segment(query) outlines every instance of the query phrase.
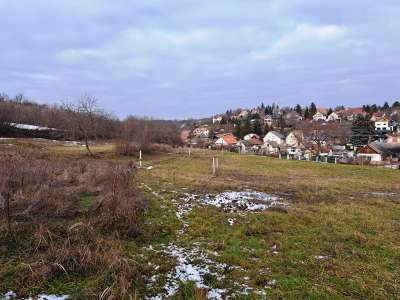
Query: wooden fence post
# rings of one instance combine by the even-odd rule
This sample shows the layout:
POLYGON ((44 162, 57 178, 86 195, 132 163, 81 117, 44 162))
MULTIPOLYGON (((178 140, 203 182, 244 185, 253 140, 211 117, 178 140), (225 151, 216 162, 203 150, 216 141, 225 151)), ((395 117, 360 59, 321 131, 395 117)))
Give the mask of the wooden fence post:
POLYGON ((140 150, 139 153, 139 166, 142 167, 142 150, 140 150))
POLYGON ((212 164, 212 168, 213 174, 212 172, 213 176, 214 176, 216 172, 215 159, 215 157, 213 157, 212 164))

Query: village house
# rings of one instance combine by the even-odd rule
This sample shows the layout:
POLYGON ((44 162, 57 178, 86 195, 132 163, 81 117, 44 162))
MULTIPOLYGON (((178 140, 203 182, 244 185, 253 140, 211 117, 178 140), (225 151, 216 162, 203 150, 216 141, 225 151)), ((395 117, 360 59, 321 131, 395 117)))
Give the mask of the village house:
POLYGON ((243 140, 238 142, 237 145, 239 148, 241 153, 246 153, 250 152, 257 153, 260 149, 263 144, 261 140, 257 138, 252 138, 248 140, 243 140))
POLYGON ((391 126, 390 125, 390 119, 384 116, 383 117, 379 117, 375 118, 374 124, 375 128, 375 130, 380 131, 393 131, 393 127, 391 126))
POLYGON ((246 119, 248 117, 249 113, 249 111, 247 110, 241 110, 239 114, 236 116, 241 119, 246 119))
POLYGON ((215 124, 220 124, 223 119, 223 117, 221 116, 217 116, 213 117, 212 123, 215 124))
POLYGON ((250 133, 246 135, 242 138, 247 141, 253 139, 260 139, 260 138, 257 134, 253 133, 250 133))
POLYGON ((198 127, 193 130, 192 135, 196 137, 202 138, 206 138, 209 137, 210 131, 208 127, 206 126, 202 126, 204 127, 198 127))
POLYGON ((228 133, 224 134, 218 135, 218 139, 216 140, 214 144, 219 147, 228 147, 235 146, 237 143, 238 142, 235 136, 231 133, 228 133))
POLYGON ((274 154, 274 155, 279 153, 281 149, 284 145, 285 140, 283 135, 278 132, 274 131, 269 131, 263 140, 262 150, 263 154, 274 154))
POLYGON ((285 140, 284 136, 280 133, 276 131, 269 131, 265 136, 263 139, 264 144, 265 143, 268 142, 275 142, 279 145, 283 145, 285 140))
POLYGON ((384 143, 375 141, 369 144, 358 150, 357 154, 357 158, 366 160, 374 164, 379 163, 386 159, 399 158, 400 156, 400 144, 396 144, 384 143))
POLYGON ((323 112, 318 111, 317 113, 313 115, 313 120, 317 122, 322 121, 326 121, 326 117, 325 114, 321 113, 323 112))
POLYGON ((273 123, 273 117, 270 115, 266 115, 264 118, 264 125, 267 125, 268 127, 272 127, 273 123))
POLYGON ((340 118, 338 114, 334 112, 333 112, 327 117, 327 121, 330 122, 339 122, 340 120, 340 118))
POLYGON ((340 117, 342 120, 352 121, 355 120, 357 116, 364 115, 365 115, 365 113, 362 108, 347 108, 336 112, 340 117))
POLYGON ((288 134, 285 140, 287 148, 288 147, 295 148, 299 148, 301 145, 304 139, 303 132, 299 130, 294 130, 288 134))

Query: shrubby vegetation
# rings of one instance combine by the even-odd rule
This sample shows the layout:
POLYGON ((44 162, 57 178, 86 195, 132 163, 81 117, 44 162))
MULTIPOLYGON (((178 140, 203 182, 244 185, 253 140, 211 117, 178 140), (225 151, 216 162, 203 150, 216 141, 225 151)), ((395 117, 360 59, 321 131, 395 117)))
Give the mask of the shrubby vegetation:
MULTIPOLYGON (((163 148, 153 144, 175 146, 181 145, 178 123, 173 121, 155 120, 130 116, 125 119, 121 120, 107 113, 99 107, 96 98, 86 95, 82 97, 76 102, 65 102, 60 105, 42 105, 25 99, 21 94, 12 99, 4 95, 0 97, 0 133, 7 135, 7 131, 11 130, 7 124, 10 123, 27 124, 59 129, 65 131, 64 139, 84 140, 89 154, 92 155, 90 148, 90 141, 95 140, 116 140, 116 150, 118 154, 129 155, 133 155, 140 149, 145 152, 163 148)), ((13 131, 10 135, 15 135, 13 131)))
POLYGON ((121 241, 122 237, 134 238, 141 235, 141 215, 147 205, 147 200, 132 187, 135 170, 133 163, 122 163, 100 160, 90 160, 82 158, 62 158, 46 153, 33 150, 19 148, 0 152, 0 198, 1 202, 0 231, 0 257, 4 255, 18 256, 24 263, 8 264, 0 268, 0 290, 14 287, 24 296, 46 287, 49 283, 65 275, 83 277, 98 276, 97 283, 93 290, 94 295, 99 295, 103 292, 106 298, 120 297, 132 293, 134 279, 139 275, 135 266, 127 261, 123 255, 121 241))

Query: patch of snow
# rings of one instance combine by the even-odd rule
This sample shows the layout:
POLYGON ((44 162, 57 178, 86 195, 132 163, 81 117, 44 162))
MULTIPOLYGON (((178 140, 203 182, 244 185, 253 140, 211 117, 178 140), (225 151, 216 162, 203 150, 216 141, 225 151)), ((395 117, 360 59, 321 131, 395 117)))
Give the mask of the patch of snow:
POLYGON ((47 130, 56 130, 58 129, 53 128, 37 126, 33 125, 25 124, 13 123, 9 123, 8 125, 15 128, 26 130, 36 130, 40 131, 47 130))
POLYGON ((228 223, 231 227, 232 226, 235 224, 236 220, 235 218, 228 218, 228 223))
POLYGON ((271 208, 278 207, 286 208, 289 205, 276 196, 275 196, 261 192, 250 190, 246 190, 238 192, 234 191, 227 191, 220 194, 214 196, 210 195, 206 195, 201 201, 207 204, 215 206, 221 208, 227 212, 232 212, 245 211, 249 212, 266 210, 271 208))
POLYGON ((153 166, 149 166, 145 169, 150 170, 152 170, 154 167, 153 166))
POLYGON ((6 300, 13 299, 17 297, 16 293, 12 291, 10 291, 2 295, 0 293, 0 296, 4 298, 6 300))
MULTIPOLYGON (((24 299, 27 300, 34 300, 32 299, 39 300, 62 300, 69 299, 69 297, 68 295, 56 296, 58 295, 53 295, 39 294, 39 295, 33 298, 32 297, 26 298, 24 299)), ((5 294, 0 294, 0 299, 1 297, 4 298, 6 300, 16 299, 18 298, 16 293, 11 291, 10 291, 5 294)))
POLYGON ((320 260, 325 260, 329 258, 329 256, 321 255, 317 255, 316 254, 315 259, 320 260))
MULTIPOLYGON (((226 291, 222 289, 214 289, 206 285, 203 278, 205 274, 210 274, 219 278, 221 278, 221 274, 226 267, 225 264, 218 263, 208 258, 207 255, 196 246, 190 250, 179 247, 173 244, 170 244, 165 251, 169 255, 174 256, 177 260, 177 264, 174 270, 167 274, 167 283, 165 287, 166 292, 166 296, 171 297, 176 293, 180 282, 186 282, 191 281, 195 283, 198 288, 202 288, 207 290, 208 299, 215 299, 213 300, 225 299, 223 296, 226 291), (201 264, 194 264, 193 260, 201 261, 201 264)), ((158 295, 155 297, 162 297, 162 295, 158 295)), ((153 299, 161 299, 159 298, 150 298, 153 299)))

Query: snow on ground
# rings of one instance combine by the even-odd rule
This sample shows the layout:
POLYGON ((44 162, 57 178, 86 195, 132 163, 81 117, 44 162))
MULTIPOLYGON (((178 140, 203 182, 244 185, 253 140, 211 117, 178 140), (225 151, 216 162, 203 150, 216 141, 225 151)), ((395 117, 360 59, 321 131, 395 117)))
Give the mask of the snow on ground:
POLYGON ((329 256, 323 255, 316 255, 314 258, 318 260, 325 260, 329 258, 329 256))
MULTIPOLYGON (((28 300, 33 300, 31 299, 40 300, 64 300, 69 298, 69 296, 65 295, 60 296, 52 295, 41 294, 33 298, 32 297, 26 298, 23 299, 28 300)), ((17 294, 11 291, 8 292, 4 294, 0 294, 0 298, 4 298, 5 300, 18 299, 22 299, 17 297, 17 294)))
POLYGON ((37 130, 41 131, 46 130, 58 130, 54 128, 53 128, 37 126, 33 125, 26 124, 10 123, 9 124, 9 125, 15 128, 26 130, 37 130))
MULTIPOLYGON (((217 262, 209 257, 203 250, 201 250, 198 244, 194 244, 191 249, 180 247, 171 242, 164 250, 165 253, 176 258, 177 262, 176 267, 166 275, 167 282, 164 287, 165 292, 150 298, 152 300, 164 299, 165 297, 170 298, 177 292, 180 282, 193 282, 199 288, 206 290, 208 299, 212 300, 229 299, 233 296, 241 296, 253 293, 260 295, 265 295, 265 289, 256 289, 244 283, 232 282, 229 285, 229 289, 235 290, 230 297, 228 289, 218 288, 214 288, 206 284, 205 280, 205 276, 213 276, 218 281, 226 279, 224 271, 228 269, 240 269, 240 267, 234 266, 230 266, 226 264, 217 262)), ((276 283, 274 279, 267 281, 266 289, 273 287, 276 283)), ((243 277, 244 281, 248 281, 250 277, 243 277)), ((218 253, 211 253, 213 255, 218 257, 218 253)), ((151 282, 156 281, 152 277, 151 282)))
MULTIPOLYGON (((238 296, 248 295, 252 293, 259 295, 265 295, 265 289, 271 288, 277 283, 274 279, 267 281, 266 285, 261 289, 256 289, 242 282, 233 281, 228 284, 229 289, 214 288, 206 284, 205 279, 206 276, 214 276, 218 281, 225 280, 231 281, 224 274, 227 269, 234 269, 246 272, 245 270, 238 266, 224 264, 218 262, 210 257, 218 257, 220 253, 201 250, 199 244, 193 244, 190 249, 181 247, 173 242, 166 246, 163 246, 161 251, 170 256, 176 258, 176 266, 169 272, 165 275, 161 274, 156 274, 149 278, 150 285, 154 285, 158 281, 160 276, 166 276, 166 282, 163 293, 147 298, 153 300, 159 300, 169 298, 174 295, 177 291, 181 282, 194 282, 197 287, 207 290, 207 297, 212 300, 227 299, 238 296)), ((184 193, 183 195, 172 200, 176 208, 175 212, 177 219, 181 221, 183 225, 181 229, 177 230, 177 237, 181 236, 190 225, 185 218, 194 207, 201 205, 212 205, 221 208, 227 212, 254 212, 269 209, 275 207, 287 207, 288 203, 275 196, 264 193, 251 190, 245 190, 240 192, 227 191, 217 195, 208 195, 202 196, 194 194, 184 193)), ((141 187, 146 189, 160 199, 164 199, 161 195, 153 191, 153 189, 142 182, 141 187)), ((227 223, 232 226, 236 223, 236 218, 228 218, 227 223)), ((268 277, 269 269, 264 273, 260 269, 260 274, 268 277)), ((151 247, 143 248, 148 251, 157 251, 151 247)), ((244 282, 248 281, 249 277, 243 277, 244 282)), ((277 252, 277 246, 272 248, 277 252)))
MULTIPOLYGON (((199 195, 185 193, 183 197, 179 199, 181 203, 178 202, 177 213, 176 213, 179 220, 192 209, 195 204, 206 204, 221 208, 227 212, 252 212, 265 210, 273 208, 287 208, 289 204, 276 196, 252 190, 246 190, 242 191, 226 191, 217 195, 212 195, 208 194, 203 197, 197 196, 199 195)), ((228 220, 229 224, 232 224, 232 220, 228 220)))

